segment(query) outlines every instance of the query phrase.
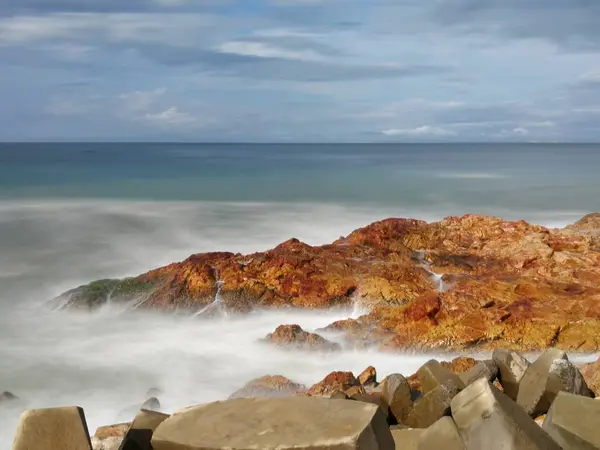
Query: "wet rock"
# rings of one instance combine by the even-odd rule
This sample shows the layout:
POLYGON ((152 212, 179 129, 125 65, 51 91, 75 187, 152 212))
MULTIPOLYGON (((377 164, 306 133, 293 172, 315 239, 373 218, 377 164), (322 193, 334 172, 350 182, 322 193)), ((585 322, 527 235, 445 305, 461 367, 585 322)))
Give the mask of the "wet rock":
POLYGON ((13 444, 12 450, 91 450, 91 443, 83 409, 76 407, 64 407, 60 408, 41 409, 25 411, 21 416, 13 444))
POLYGON ((418 441, 418 450, 466 450, 462 439, 460 435, 456 424, 451 417, 445 416, 423 431, 418 441))
POLYGON ((240 389, 232 394, 229 398, 256 397, 277 397, 290 396, 306 392, 306 386, 294 382, 283 376, 265 376, 260 378, 252 380, 240 389))
POLYGON ((403 423, 413 428, 427 428, 433 424, 441 418, 450 414, 450 407, 452 399, 460 392, 461 388, 452 382, 446 382, 446 384, 441 384, 426 393, 416 404, 403 423))
POLYGON ((486 380, 482 378, 468 386, 452 400, 452 415, 467 450, 560 450, 559 446, 539 427, 527 413, 506 395, 495 388, 486 380))
POLYGON ((369 366, 364 370, 359 375, 357 378, 360 384, 364 386, 369 385, 375 385, 377 382, 377 374, 376 370, 373 366, 369 366))
POLYGON ((345 372, 337 371, 329 374, 321 381, 312 386, 307 392, 307 395, 312 396, 328 396, 337 391, 341 391, 345 392, 354 386, 358 386, 358 381, 355 377, 352 372, 345 372))
POLYGON ((543 423, 543 428, 560 446, 564 450, 600 450, 600 434, 598 428, 600 421, 600 402, 580 396, 560 392, 556 397, 543 423))
POLYGON ((516 400, 517 398, 520 382, 530 365, 529 361, 519 353, 502 348, 499 348, 494 350, 492 357, 493 361, 497 364, 499 370, 498 374, 499 380, 503 388, 504 393, 509 396, 512 400, 516 400))
POLYGON ((160 401, 155 397, 150 397, 152 398, 147 399, 142 405, 140 409, 143 409, 156 411, 160 410, 161 406, 160 401))
POLYGON ((566 353, 556 349, 549 349, 540 356, 527 370, 521 381, 517 398, 517 403, 524 408, 527 413, 534 417, 538 416, 547 412, 559 391, 565 391, 570 393, 592 397, 593 393, 588 388, 580 372, 567 358, 566 353))
POLYGON ((267 335, 265 340, 271 344, 282 347, 313 350, 328 351, 338 351, 342 349, 339 344, 329 341, 317 334, 306 332, 298 325, 281 325, 272 333, 267 335))
POLYGON ((394 440, 396 450, 418 450, 418 442, 424 431, 425 430, 419 429, 395 429, 391 431, 391 433, 394 440))
POLYGON ((304 449, 338 449, 391 450, 395 448, 393 438, 378 406, 362 402, 305 397, 289 397, 285 398, 253 398, 237 399, 200 406, 172 416, 160 424, 154 433, 152 444, 154 450, 201 450, 224 449, 239 450, 251 448, 304 449))
POLYGON ((455 374, 441 365, 437 360, 430 360, 421 367, 417 372, 418 377, 424 393, 426 393, 444 384, 451 383, 460 388, 464 387, 463 381, 455 374))
POLYGON ((389 405, 390 411, 398 423, 402 423, 413 409, 413 403, 411 390, 407 379, 403 376, 399 374, 391 374, 384 379, 381 384, 381 394, 385 402, 389 405))
POLYGON ((498 367, 496 363, 492 360, 486 360, 478 363, 473 367, 467 371, 458 375, 461 380, 464 384, 466 386, 472 383, 480 378, 484 378, 490 382, 494 382, 498 374, 498 367))
POLYGON ((154 450, 151 445, 151 440, 154 432, 160 424, 170 417, 169 415, 154 411, 146 410, 141 410, 136 416, 129 427, 123 440, 123 444, 119 450, 154 450))

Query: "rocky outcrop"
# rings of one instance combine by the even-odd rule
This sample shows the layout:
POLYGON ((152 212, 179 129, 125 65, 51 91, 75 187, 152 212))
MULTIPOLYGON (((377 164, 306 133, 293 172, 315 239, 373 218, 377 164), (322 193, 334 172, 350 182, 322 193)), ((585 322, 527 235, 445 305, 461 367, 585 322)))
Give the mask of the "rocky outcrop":
POLYGON ((341 345, 327 340, 318 334, 306 332, 298 325, 280 325, 274 332, 267 335, 265 341, 271 344, 282 347, 311 350, 328 351, 336 351, 341 350, 341 345))
POLYGON ((69 291, 54 301, 57 306, 90 309, 97 308, 108 300, 133 302, 138 308, 187 309, 203 316, 211 303, 231 312, 246 312, 256 308, 325 308, 361 302, 372 311, 360 319, 339 322, 326 329, 344 332, 355 345, 375 345, 383 349, 449 350, 474 349, 488 350, 500 346, 526 351, 555 347, 571 351, 595 351, 600 349, 600 249, 597 242, 597 216, 593 215, 567 229, 548 229, 521 221, 513 222, 491 217, 468 215, 449 218, 433 223, 407 219, 389 219, 374 223, 328 245, 314 247, 293 239, 265 252, 246 255, 227 253, 210 253, 194 255, 182 262, 169 265, 130 279, 101 281, 69 291), (441 283, 431 272, 441 275, 441 283))
POLYGON ((290 396, 306 392, 306 386, 294 382, 282 376, 265 376, 260 378, 252 380, 240 389, 232 394, 229 398, 232 399, 236 398, 255 397, 279 397, 290 396))

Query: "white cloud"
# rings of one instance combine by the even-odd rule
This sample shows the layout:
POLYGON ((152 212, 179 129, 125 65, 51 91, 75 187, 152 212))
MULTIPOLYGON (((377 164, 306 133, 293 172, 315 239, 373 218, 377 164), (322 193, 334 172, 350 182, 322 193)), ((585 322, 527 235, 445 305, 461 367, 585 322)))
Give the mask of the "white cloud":
POLYGON ((457 134, 455 131, 429 125, 425 125, 420 127, 407 129, 399 129, 395 128, 382 131, 382 134, 389 136, 399 136, 416 137, 439 136, 454 136, 457 134))
POLYGON ((584 83, 596 84, 600 84, 600 70, 596 70, 598 71, 591 71, 584 74, 580 77, 580 81, 584 83))
POLYGON ((179 111, 177 107, 171 107, 163 111, 156 113, 148 113, 143 116, 146 120, 157 124, 157 125, 180 126, 200 125, 200 119, 186 112, 179 111))
POLYGON ((233 54, 262 58, 276 58, 292 60, 309 61, 324 61, 323 56, 313 50, 292 50, 279 47, 262 42, 242 41, 231 41, 220 44, 216 47, 219 52, 233 54))
POLYGON ((165 88, 158 88, 158 89, 147 91, 137 91, 121 94, 119 97, 122 102, 122 106, 127 110, 133 112, 147 111, 154 103, 157 99, 165 94, 166 90, 165 88))

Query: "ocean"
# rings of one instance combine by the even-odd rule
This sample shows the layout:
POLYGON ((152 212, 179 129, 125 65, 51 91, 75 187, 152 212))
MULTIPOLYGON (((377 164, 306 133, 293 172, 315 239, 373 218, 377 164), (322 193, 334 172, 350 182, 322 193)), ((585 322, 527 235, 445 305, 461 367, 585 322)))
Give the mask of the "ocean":
POLYGON ((600 145, 548 144, 389 145, 167 144, 0 144, 0 392, 6 390, 20 396, 20 401, 0 406, 0 450, 9 448, 22 409, 76 404, 84 407, 92 434, 98 426, 128 420, 151 388, 159 389, 162 408, 167 412, 192 404, 223 399, 251 379, 263 375, 283 375, 310 386, 333 370, 351 370, 357 373, 372 363, 382 376, 393 371, 411 375, 429 356, 384 354, 369 350, 350 350, 331 356, 267 349, 256 342, 279 324, 296 323, 311 331, 339 319, 359 316, 358 310, 320 312, 258 312, 247 317, 206 320, 171 314, 105 309, 93 314, 49 311, 45 302, 69 288, 100 278, 130 276, 184 258, 193 253, 222 250, 246 253, 265 250, 293 236, 312 245, 327 243, 373 221, 389 217, 407 217, 435 221, 447 216, 469 213, 487 214, 559 228, 590 212, 600 210, 600 145))

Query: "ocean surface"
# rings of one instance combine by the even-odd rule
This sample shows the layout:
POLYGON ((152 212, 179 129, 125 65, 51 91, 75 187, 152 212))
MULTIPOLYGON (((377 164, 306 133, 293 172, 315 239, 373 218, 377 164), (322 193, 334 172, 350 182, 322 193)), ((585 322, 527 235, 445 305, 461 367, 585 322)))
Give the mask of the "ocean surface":
POLYGON ((257 313, 244 318, 225 318, 208 321, 190 317, 106 309, 92 315, 49 311, 44 302, 68 289, 99 278, 130 276, 205 251, 224 250, 242 252, 265 250, 294 236, 310 244, 324 244, 371 222, 388 217, 408 217, 434 221, 446 216, 470 213, 488 214, 556 227, 572 223, 588 212, 600 211, 600 145, 284 145, 100 144, 0 144, 0 391, 8 390, 19 396, 21 401, 0 406, 0 450, 9 449, 20 412, 25 408, 78 404, 85 408, 91 433, 100 425, 129 420, 152 388, 160 389, 159 399, 166 413, 191 404, 223 399, 254 377, 276 373, 310 385, 332 370, 360 371, 372 363, 382 376, 390 372, 412 373, 428 356, 385 355, 372 351, 347 350, 338 355, 300 354, 265 348, 256 342, 281 323, 298 323, 310 331, 339 319, 360 315, 361 310, 293 313, 257 313))

